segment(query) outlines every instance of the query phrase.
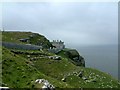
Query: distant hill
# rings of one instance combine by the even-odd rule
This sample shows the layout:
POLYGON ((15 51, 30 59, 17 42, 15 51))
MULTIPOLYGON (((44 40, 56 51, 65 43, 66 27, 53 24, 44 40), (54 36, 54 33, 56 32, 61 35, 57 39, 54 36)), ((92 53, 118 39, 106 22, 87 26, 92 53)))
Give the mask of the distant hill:
MULTIPOLYGON (((80 59, 76 59, 76 56, 80 58, 82 58, 80 60, 83 60, 82 56, 80 57, 77 51, 72 49, 65 49, 58 53, 57 54, 53 53, 47 51, 47 49, 37 50, 25 50, 9 49, 4 47, 0 47, 2 50, 2 59, 0 62, 1 65, 2 63, 2 82, 0 86, 4 86, 12 88, 42 88, 42 85, 34 82, 37 79, 45 79, 49 81, 54 87, 58 89, 59 88, 118 88, 120 85, 119 81, 115 79, 110 75, 103 72, 99 71, 98 70, 77 65, 70 61, 73 59, 74 60, 78 60, 80 59)), ((35 44, 36 46, 38 40, 40 41, 44 44, 44 48, 48 48, 51 45, 47 39, 43 36, 29 32, 3 32, 3 41, 6 42, 11 42, 24 44, 29 43, 35 44), (22 38, 27 38, 31 35, 34 35, 38 35, 32 39, 28 42, 22 42, 18 40, 22 38), (19 38, 17 35, 15 34, 19 34, 19 38), (43 39, 44 37, 45 41, 43 42, 43 39)))

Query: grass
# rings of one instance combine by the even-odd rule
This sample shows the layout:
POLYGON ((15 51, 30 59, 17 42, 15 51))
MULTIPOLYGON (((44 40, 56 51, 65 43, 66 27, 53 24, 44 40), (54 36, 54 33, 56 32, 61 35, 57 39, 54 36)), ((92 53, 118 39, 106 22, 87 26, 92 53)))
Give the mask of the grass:
MULTIPOLYGON (((34 81, 39 78, 43 78, 47 80, 56 87, 63 88, 67 87, 68 88, 106 88, 117 88, 118 86, 118 81, 113 78, 109 75, 103 72, 91 68, 87 68, 76 66, 67 59, 69 58, 62 57, 62 60, 59 60, 59 61, 46 58, 40 58, 36 60, 30 61, 30 60, 27 56, 27 54, 21 55, 23 54, 15 54, 10 51, 10 50, 3 48, 3 81, 9 85, 7 86, 14 87, 19 87, 26 88, 24 87, 31 88, 33 84, 36 87, 41 87, 41 85, 35 85, 34 81), (84 71, 83 76, 84 77, 85 77, 89 80, 85 80, 72 73, 75 72, 78 74, 80 71, 84 71), (62 78, 66 77, 66 82, 61 81, 62 78), (96 82, 92 82, 94 80, 95 78, 96 82), (87 82, 87 81, 92 81, 91 82, 87 82)), ((31 55, 31 59, 33 57, 41 57, 38 55, 31 55)), ((27 51, 23 51, 28 53, 34 52, 29 50, 27 51)), ((55 55, 46 52, 48 56, 55 55)), ((37 53, 42 52, 40 51, 33 51, 37 53)))
POLYGON ((2 83, 0 83, 3 86, 7 86, 11 88, 40 88, 43 86, 40 84, 36 84, 35 81, 37 79, 45 79, 47 80, 54 86, 58 89, 59 88, 116 88, 120 87, 120 82, 112 77, 112 76, 105 73, 92 68, 89 68, 77 66, 73 64, 70 60, 70 58, 66 55, 65 51, 73 50, 74 49, 69 49, 67 48, 62 51, 56 55, 62 56, 61 57, 61 60, 57 60, 49 59, 48 56, 54 56, 55 54, 48 52, 46 48, 47 48, 51 45, 49 41, 45 37, 41 35, 29 32, 2 32, 3 36, 2 34, 3 41, 8 42, 27 44, 19 41, 20 38, 28 38, 31 34, 33 35, 34 34, 36 36, 33 38, 31 38, 29 43, 36 44, 40 44, 42 43, 45 48, 44 50, 39 50, 41 51, 35 50, 18 50, 8 49, 4 47, 0 47, 1 51, 2 49, 2 54, 0 54, 2 57, 1 61, 0 62, 2 62, 0 65, 2 64, 2 83), (83 71, 83 77, 87 78, 87 80, 83 80, 83 78, 80 78, 78 75, 80 71, 83 71), (60 80, 63 78, 67 79, 64 81, 60 80), (23 54, 18 53, 14 53, 16 52, 20 52, 23 54))
POLYGON ((22 44, 29 44, 40 45, 44 47, 44 48, 48 48, 52 45, 51 44, 48 39, 45 39, 47 38, 39 34, 30 32, 17 32, 19 31, 14 32, 4 31, 2 33, 2 41, 9 42, 17 43, 22 44), (20 39, 24 39, 25 38, 29 38, 29 41, 27 42, 21 42, 20 39), (32 37, 29 36, 33 35, 32 36, 32 37))
POLYGON ((47 76, 38 70, 38 69, 27 63, 27 59, 18 55, 15 54, 9 51, 8 49, 4 48, 3 49, 2 55, 3 55, 2 59, 3 57, 2 62, 2 79, 4 84, 3 85, 3 86, 7 86, 11 88, 32 88, 32 85, 36 84, 34 83, 36 79, 43 78, 48 80, 57 87, 58 86, 64 87, 64 83, 61 82, 51 77, 47 76))
POLYGON ((2 82, 2 46, 0 46, 0 85, 2 82))
POLYGON ((24 38, 29 38, 27 37, 33 33, 29 32, 23 32, 25 33, 21 32, 10 32, 4 31, 6 32, 2 32, 2 41, 8 42, 12 42, 17 43, 26 44, 24 43, 19 41, 19 39, 24 38))

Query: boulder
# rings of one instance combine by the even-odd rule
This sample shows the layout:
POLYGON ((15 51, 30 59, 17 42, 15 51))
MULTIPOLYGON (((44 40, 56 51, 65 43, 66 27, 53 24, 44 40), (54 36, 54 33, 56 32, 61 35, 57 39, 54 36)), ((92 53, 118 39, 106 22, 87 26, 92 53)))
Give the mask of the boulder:
POLYGON ((73 75, 77 75, 77 72, 73 72, 73 75))
POLYGON ((63 80, 61 81, 66 82, 66 78, 65 77, 61 79, 63 80))
POLYGON ((61 60, 61 56, 54 56, 54 60, 61 60))
POLYGON ((42 90, 49 90, 47 89, 48 87, 47 86, 43 85, 42 88, 42 90))
POLYGON ((80 71, 78 75, 81 79, 83 76, 84 71, 80 71))
POLYGON ((27 55, 27 58, 30 58, 30 55, 27 55))
POLYGON ((61 56, 54 55, 56 56, 48 56, 49 59, 60 60, 61 60, 61 56))
POLYGON ((38 84, 42 83, 43 84, 42 89, 43 90, 53 90, 55 87, 46 80, 44 79, 38 79, 34 82, 36 83, 40 83, 38 84))
POLYGON ((83 80, 89 80, 85 77, 82 77, 83 80))

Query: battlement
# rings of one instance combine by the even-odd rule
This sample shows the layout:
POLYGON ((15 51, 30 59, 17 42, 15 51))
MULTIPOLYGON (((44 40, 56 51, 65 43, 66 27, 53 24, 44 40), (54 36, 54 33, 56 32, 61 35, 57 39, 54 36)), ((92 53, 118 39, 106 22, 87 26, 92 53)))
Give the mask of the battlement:
POLYGON ((60 40, 53 40, 53 42, 51 42, 54 47, 54 48, 59 49, 60 49, 60 50, 65 48, 64 42, 63 42, 60 40))
POLYGON ((60 40, 53 40, 52 44, 53 43, 59 44, 63 44, 65 43, 60 40))

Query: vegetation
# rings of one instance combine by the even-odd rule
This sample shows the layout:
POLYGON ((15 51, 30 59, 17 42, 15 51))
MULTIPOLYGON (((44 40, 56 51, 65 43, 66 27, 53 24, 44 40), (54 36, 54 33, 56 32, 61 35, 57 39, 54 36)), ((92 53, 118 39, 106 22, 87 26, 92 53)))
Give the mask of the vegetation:
POLYGON ((58 53, 57 54, 68 59, 70 60, 68 61, 70 61, 74 64, 78 66, 82 66, 85 67, 85 62, 84 58, 80 55, 76 49, 72 49, 66 48, 62 50, 58 53))
POLYGON ((3 47, 2 58, 2 78, 3 82, 2 83, 1 82, 2 86, 7 86, 11 88, 31 88, 36 86, 35 84, 35 80, 39 78, 44 78, 48 80, 54 85, 56 86, 65 87, 63 82, 56 80, 56 79, 49 76, 47 76, 40 71, 35 67, 34 67, 32 62, 29 61, 25 58, 13 53, 9 50, 3 47))
MULTIPOLYGON (((56 56, 56 54, 48 52, 47 49, 39 50, 22 50, 8 49, 4 47, 2 47, 2 59, 0 62, 1 65, 2 63, 2 81, 1 86, 6 86, 12 88, 40 88, 43 86, 40 84, 35 83, 35 80, 38 79, 45 79, 47 80, 54 86, 58 89, 59 88, 118 88, 120 85, 119 81, 115 79, 111 76, 103 72, 99 71, 95 69, 78 66, 77 66, 70 61, 71 59, 70 57, 65 54, 67 49, 64 50, 57 54, 58 56, 62 56, 60 60, 55 60, 48 57, 52 56, 56 56), (78 75, 81 71, 82 73, 82 77, 78 75), (64 77, 64 81, 63 79, 64 77)), ((3 37, 4 37, 3 41, 10 42, 22 43, 23 42, 19 42, 18 38, 25 38, 21 35, 18 37, 16 36, 18 35, 12 34, 12 35, 7 32, 7 35, 4 31, 3 37), (11 37, 14 38, 14 37, 17 39, 11 39, 13 40, 8 39, 11 37)), ((19 32, 24 35, 28 36, 28 34, 26 35, 26 33, 24 34, 24 32, 19 32)), ((73 54, 73 56, 77 54, 77 52, 75 51, 76 54, 73 54)), ((34 43, 36 42, 32 42, 30 43, 34 43)), ((31 34, 31 33, 29 34, 30 36, 31 34)))
POLYGON ((43 36, 39 34, 30 32, 17 32, 7 31, 3 31, 2 34, 2 41, 5 42, 10 42, 22 44, 30 44, 43 46, 44 48, 48 48, 52 46, 52 45, 49 41, 48 39, 47 39, 43 36), (25 42, 21 42, 20 39, 29 39, 29 40, 25 42))

